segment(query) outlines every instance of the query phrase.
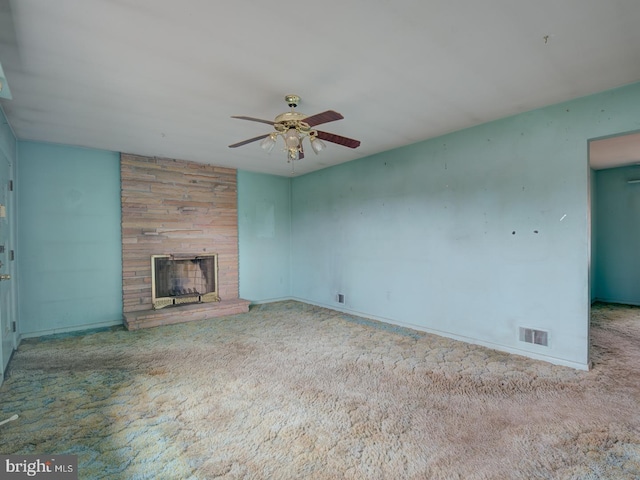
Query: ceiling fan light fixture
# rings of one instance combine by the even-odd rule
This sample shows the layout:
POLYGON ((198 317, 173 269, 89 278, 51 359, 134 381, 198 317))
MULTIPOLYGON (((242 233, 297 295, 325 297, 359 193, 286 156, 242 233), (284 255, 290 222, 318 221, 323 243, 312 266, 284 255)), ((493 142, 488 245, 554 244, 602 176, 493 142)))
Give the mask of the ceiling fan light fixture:
POLYGON ((260 146, 260 147, 268 153, 272 153, 271 152, 276 144, 276 135, 272 134, 270 134, 261 141, 260 146))
POLYGON ((284 137, 285 143, 288 149, 297 149, 300 145, 300 137, 298 132, 295 128, 291 128, 285 133, 284 137))
POLYGON ((255 137, 230 145, 229 148, 235 148, 261 140, 260 145, 262 149, 269 153, 273 150, 279 136, 283 138, 287 159, 292 165, 293 174, 293 161, 305 159, 303 141, 307 137, 315 155, 326 149, 326 145, 317 135, 321 135, 323 140, 350 148, 356 148, 360 145, 360 141, 334 134, 315 130, 316 126, 345 118, 339 113, 331 109, 311 116, 295 111, 300 99, 297 95, 287 95, 285 99, 292 111, 278 114, 273 121, 247 116, 231 116, 234 118, 267 124, 273 127, 273 132, 255 137))
POLYGON ((310 139, 311 146, 315 154, 318 154, 326 148, 326 144, 319 139, 315 136, 311 136, 310 139))

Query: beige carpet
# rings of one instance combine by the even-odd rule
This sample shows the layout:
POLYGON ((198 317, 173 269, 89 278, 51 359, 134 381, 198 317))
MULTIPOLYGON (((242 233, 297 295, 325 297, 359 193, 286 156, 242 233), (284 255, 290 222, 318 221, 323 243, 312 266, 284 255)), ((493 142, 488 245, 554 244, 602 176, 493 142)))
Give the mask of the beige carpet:
POLYGON ((254 307, 248 314, 133 332, 119 330, 23 342, 12 363, 9 377, 0 390, 0 420, 18 412, 20 419, 0 427, 0 453, 78 454, 80 478, 139 479, 343 479, 640 479, 640 308, 599 305, 594 306, 592 334, 594 369, 587 373, 370 321, 291 301, 254 307))

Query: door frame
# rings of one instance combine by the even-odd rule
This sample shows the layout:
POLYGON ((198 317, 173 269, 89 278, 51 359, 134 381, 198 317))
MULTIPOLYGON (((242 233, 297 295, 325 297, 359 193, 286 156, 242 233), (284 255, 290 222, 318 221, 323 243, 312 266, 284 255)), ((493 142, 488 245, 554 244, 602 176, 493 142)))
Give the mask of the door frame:
MULTIPOLYGON (((10 251, 16 252, 15 180, 15 166, 2 150, 0 150, 0 162, 6 162, 8 169, 8 178, 0 178, 7 190, 5 210, 6 210, 7 226, 8 230, 5 247, 5 252, 6 262, 3 269, 3 273, 9 274, 12 278, 6 281, 6 285, 9 289, 8 297, 9 303, 6 309, 8 317, 8 325, 16 325, 15 330, 9 333, 9 341, 11 352, 8 353, 3 351, 5 340, 2 336, 4 333, 0 331, 0 386, 4 380, 11 358, 18 346, 17 309, 17 283, 15 255, 13 260, 10 259, 10 251), (11 181, 12 188, 8 187, 11 181)), ((4 323, 4 319, 0 319, 0 328, 4 323)))

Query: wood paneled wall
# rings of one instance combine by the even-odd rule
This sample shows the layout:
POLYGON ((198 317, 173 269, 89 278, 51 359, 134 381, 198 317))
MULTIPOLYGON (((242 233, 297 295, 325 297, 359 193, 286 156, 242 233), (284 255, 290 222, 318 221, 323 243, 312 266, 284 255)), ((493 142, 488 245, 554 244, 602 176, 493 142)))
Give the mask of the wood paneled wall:
POLYGON ((219 269, 218 275, 220 300, 237 299, 239 295, 238 278, 237 178, 236 170, 186 161, 121 154, 122 231, 123 257, 123 295, 124 313, 151 310, 151 268, 150 257, 154 254, 188 254, 217 253, 219 269))

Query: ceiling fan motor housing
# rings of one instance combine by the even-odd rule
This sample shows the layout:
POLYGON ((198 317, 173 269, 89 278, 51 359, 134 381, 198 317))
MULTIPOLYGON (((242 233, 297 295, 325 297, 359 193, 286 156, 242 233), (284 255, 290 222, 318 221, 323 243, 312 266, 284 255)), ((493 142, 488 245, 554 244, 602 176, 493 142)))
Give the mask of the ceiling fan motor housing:
POLYGON ((290 112, 286 112, 281 114, 276 117, 274 122, 274 126, 277 130, 281 131, 285 130, 289 128, 294 128, 298 129, 302 131, 310 131, 310 126, 303 121, 307 116, 307 115, 297 112, 292 111, 290 112))

